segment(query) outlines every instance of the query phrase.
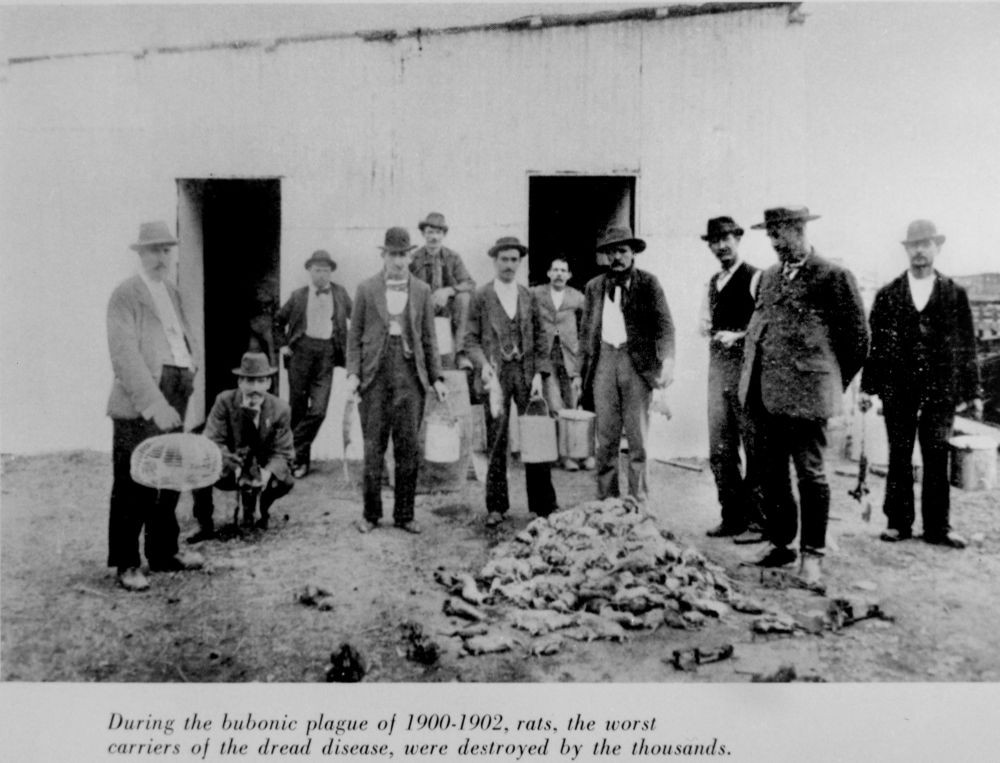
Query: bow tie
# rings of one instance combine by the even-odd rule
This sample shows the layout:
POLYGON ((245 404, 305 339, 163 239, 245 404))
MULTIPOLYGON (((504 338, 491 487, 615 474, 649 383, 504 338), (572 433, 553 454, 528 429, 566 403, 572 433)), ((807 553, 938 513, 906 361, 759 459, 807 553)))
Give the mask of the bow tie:
POLYGON ((317 296, 325 294, 332 294, 332 286, 328 286, 324 288, 316 288, 315 292, 317 296))
POLYGON ((386 287, 387 291, 394 291, 405 292, 407 285, 407 281, 403 280, 396 281, 392 281, 386 280, 386 287))

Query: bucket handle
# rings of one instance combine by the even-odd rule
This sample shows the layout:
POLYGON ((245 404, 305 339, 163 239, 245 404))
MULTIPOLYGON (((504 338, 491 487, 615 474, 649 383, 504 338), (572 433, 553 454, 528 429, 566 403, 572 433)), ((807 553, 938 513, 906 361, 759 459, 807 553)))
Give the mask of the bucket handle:
POLYGON ((539 396, 540 397, 534 397, 529 399, 528 403, 526 404, 524 413, 522 415, 528 416, 530 414, 528 412, 531 407, 532 403, 536 402, 540 402, 544 407, 546 418, 550 417, 550 412, 549 407, 547 403, 543 397, 539 396))

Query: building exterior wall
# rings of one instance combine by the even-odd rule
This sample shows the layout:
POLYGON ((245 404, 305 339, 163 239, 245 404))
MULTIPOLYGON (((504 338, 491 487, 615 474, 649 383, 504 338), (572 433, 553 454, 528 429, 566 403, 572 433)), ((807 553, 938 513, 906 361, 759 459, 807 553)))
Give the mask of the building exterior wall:
MULTIPOLYGON (((447 243, 460 252, 479 283, 492 277, 486 249, 500 235, 528 235, 528 178, 533 174, 636 174, 636 230, 650 245, 637 264, 661 277, 678 327, 678 372, 671 396, 675 416, 667 435, 675 455, 704 454, 706 348, 696 329, 701 290, 715 263, 699 237, 709 216, 732 214, 748 228, 744 254, 758 265, 774 261, 764 237, 748 235, 764 206, 802 199, 805 149, 803 60, 800 26, 788 24, 788 10, 777 8, 712 15, 510 31, 495 29, 367 42, 356 37, 279 46, 54 60, 6 67, 4 103, 2 338, 3 452, 30 452, 81 447, 108 449, 111 427, 102 414, 111 380, 104 330, 105 303, 116 282, 136 269, 136 257, 127 249, 142 219, 178 219, 177 178, 282 177, 281 298, 306 281, 302 263, 314 248, 328 248, 340 264, 335 277, 350 290, 380 266, 377 247, 387 226, 405 224, 417 240, 416 222, 430 210, 444 211, 452 228, 447 243)), ((340 415, 331 415, 316 444, 317 457, 340 455, 340 415)))

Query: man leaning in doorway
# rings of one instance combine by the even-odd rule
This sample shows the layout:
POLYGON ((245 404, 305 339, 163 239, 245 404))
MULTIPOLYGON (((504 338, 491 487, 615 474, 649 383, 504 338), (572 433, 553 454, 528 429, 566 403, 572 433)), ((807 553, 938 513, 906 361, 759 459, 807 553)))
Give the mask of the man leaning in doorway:
POLYGON ((113 422, 113 482, 110 501, 108 565, 117 569, 117 582, 129 592, 149 589, 149 581, 140 569, 139 536, 144 530, 146 559, 151 572, 198 569, 204 562, 199 554, 178 552, 179 529, 175 513, 179 492, 145 487, 132 480, 130 469, 131 452, 144 440, 154 435, 181 430, 198 362, 198 348, 186 318, 177 289, 166 281, 170 268, 173 249, 178 243, 164 222, 142 223, 137 241, 130 247, 139 254, 140 273, 120 283, 110 298, 107 313, 107 334, 114 379, 107 410, 113 422))
POLYGON ((672 383, 674 364, 674 326, 662 287, 656 277, 635 267, 635 256, 646 249, 645 241, 633 236, 629 227, 612 227, 607 230, 597 244, 597 252, 608 254, 610 266, 607 272, 592 279, 585 288, 583 384, 585 391, 594 400, 597 436, 596 469, 598 499, 619 496, 619 457, 621 434, 624 429, 628 445, 628 494, 640 502, 645 502, 647 495, 646 443, 648 438, 649 412, 654 389, 664 389, 672 383))
MULTIPOLYGON (((542 345, 531 292, 515 280, 518 268, 527 250, 516 237, 501 237, 489 251, 497 277, 476 291, 470 309, 468 330, 465 337, 465 350, 479 372, 484 385, 499 385, 502 399, 500 414, 494 417, 488 405, 486 416, 489 459, 486 482, 487 527, 495 527, 503 521, 509 509, 507 458, 511 400, 523 414, 530 399, 543 397, 543 374, 549 373, 550 365, 542 345)), ((551 480, 551 465, 547 463, 525 463, 524 467, 529 511, 540 517, 548 516, 558 508, 551 480)))
POLYGON ((827 419, 840 412, 842 394, 861 367, 868 351, 869 333, 862 302, 854 277, 849 271, 821 257, 810 244, 806 229, 807 222, 819 218, 803 206, 767 208, 763 222, 752 227, 765 230, 780 261, 762 274, 755 310, 748 325, 739 391, 740 399, 755 422, 755 448, 759 448, 764 494, 765 538, 771 545, 755 563, 763 568, 790 565, 799 557, 790 546, 801 528, 799 543, 802 554, 801 575, 805 585, 820 585, 831 494, 824 468, 827 419), (794 498, 790 477, 790 461, 794 464, 798 482, 799 505, 794 498))
MULTIPOLYGON (((558 257, 553 259, 547 273, 549 284, 535 287, 533 293, 535 299, 544 352, 551 362, 551 372, 547 378, 545 386, 546 399, 551 411, 556 414, 564 408, 576 408, 582 393, 580 369, 580 349, 578 335, 583 312, 584 300, 583 294, 567 284, 572 276, 567 258, 558 257)), ((574 459, 564 458, 562 464, 567 471, 578 471, 581 465, 574 459)), ((584 468, 594 468, 594 460, 592 456, 583 463, 584 468)))
POLYGON ((330 280, 336 264, 327 251, 317 249, 305 263, 311 283, 295 291, 276 316, 276 329, 283 338, 281 353, 285 356, 289 377, 289 391, 295 452, 294 476, 299 479, 308 473, 311 463, 311 446, 325 418, 331 391, 334 366, 344 366, 347 331, 347 322, 352 310, 351 298, 343 287, 330 280))
POLYGON ((381 495, 384 458, 390 436, 393 442, 395 465, 393 521, 396 527, 414 535, 422 531, 414 520, 415 495, 421 454, 418 435, 427 391, 432 388, 441 402, 447 397, 447 388, 441 373, 434 326, 431 288, 408 272, 413 248, 408 231, 400 226, 386 230, 382 252, 383 267, 380 272, 360 284, 356 293, 347 346, 347 380, 350 391, 360 393, 359 411, 364 440, 363 516, 356 526, 360 532, 367 533, 377 528, 383 513, 381 495))
POLYGON ((702 237, 722 268, 711 277, 704 294, 701 313, 701 333, 709 339, 708 408, 710 463, 716 483, 722 523, 707 532, 708 537, 732 537, 736 543, 757 543, 763 540, 757 487, 751 423, 739 402, 738 389, 746 328, 753 310, 761 271, 740 259, 739 247, 744 231, 731 217, 723 216, 708 220, 706 233, 702 237), (742 442, 746 460, 745 475, 741 472, 740 446, 742 442))
POLYGON ((435 316, 450 317, 452 327, 457 367, 464 369, 470 368, 471 364, 461 351, 466 330, 471 297, 476 284, 469 274, 459 254, 442 244, 449 230, 444 217, 441 213, 431 212, 417 225, 425 241, 425 245, 415 250, 410 266, 410 272, 432 288, 435 316))

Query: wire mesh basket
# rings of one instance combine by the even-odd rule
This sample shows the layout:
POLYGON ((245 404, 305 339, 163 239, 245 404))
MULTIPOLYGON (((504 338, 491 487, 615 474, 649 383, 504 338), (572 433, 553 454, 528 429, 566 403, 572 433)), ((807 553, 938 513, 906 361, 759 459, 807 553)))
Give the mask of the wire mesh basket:
POLYGON ((139 444, 133 452, 130 461, 130 470, 133 481, 150 488, 180 491, 196 489, 212 485, 219 479, 222 468, 221 451, 215 443, 201 435, 186 433, 169 433, 148 438, 139 444))

